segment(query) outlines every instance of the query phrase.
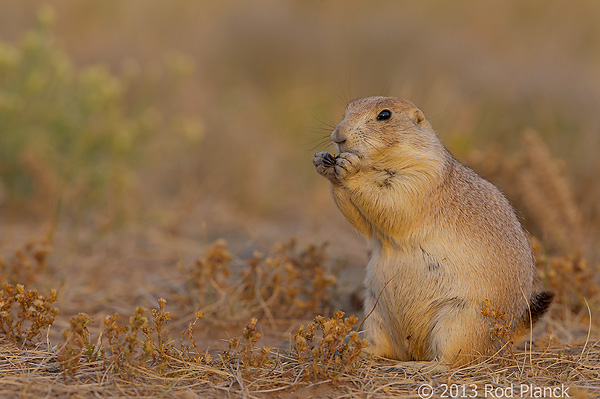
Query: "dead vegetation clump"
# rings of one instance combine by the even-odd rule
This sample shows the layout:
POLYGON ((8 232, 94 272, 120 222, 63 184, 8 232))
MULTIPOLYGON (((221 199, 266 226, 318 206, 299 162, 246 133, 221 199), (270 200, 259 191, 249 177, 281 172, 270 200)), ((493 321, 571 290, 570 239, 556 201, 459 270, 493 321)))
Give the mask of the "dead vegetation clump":
POLYGON ((0 257, 0 282, 2 286, 0 293, 0 337, 19 344, 31 345, 42 338, 53 323, 59 311, 53 305, 57 300, 57 291, 52 288, 47 295, 29 287, 47 271, 49 257, 52 252, 52 248, 47 237, 41 239, 31 239, 17 249, 7 258, 0 257))
POLYGON ((276 246, 272 254, 267 256, 257 252, 248 260, 247 267, 242 270, 243 298, 250 301, 257 301, 263 309, 267 308, 272 315, 282 317, 305 316, 311 312, 322 311, 330 297, 330 290, 337 281, 335 277, 327 271, 326 243, 317 246, 312 244, 307 245, 304 250, 298 251, 296 241, 292 240, 287 243, 276 246))
POLYGON ((64 375, 73 378, 82 367, 93 365, 97 366, 106 372, 118 374, 123 379, 130 380, 136 376, 140 370, 155 365, 162 370, 170 357, 182 352, 176 349, 174 343, 171 339, 167 326, 171 315, 165 310, 166 300, 159 299, 157 308, 152 310, 152 324, 146 315, 147 311, 144 307, 138 306, 130 317, 128 323, 124 324, 119 321, 120 317, 118 312, 106 317, 103 323, 103 329, 94 345, 88 327, 94 321, 87 315, 82 313, 70 319, 70 327, 63 332, 64 343, 57 352, 57 360, 64 375))
POLYGON ((118 321, 119 316, 117 312, 104 320, 104 333, 108 342, 108 353, 104 356, 103 363, 104 369, 113 369, 124 378, 131 378, 135 373, 136 368, 142 366, 154 355, 153 344, 151 340, 142 336, 148 334, 149 324, 148 319, 145 315, 146 309, 142 307, 137 307, 130 318, 128 324, 120 324, 118 321))
POLYGON ((255 251, 252 257, 244 261, 236 274, 232 269, 233 255, 228 251, 226 241, 218 240, 208 248, 202 258, 195 263, 194 267, 189 273, 192 277, 188 282, 188 298, 194 298, 206 315, 225 317, 229 320, 238 320, 252 316, 266 315, 270 318, 302 317, 315 312, 323 312, 330 298, 331 292, 337 279, 328 271, 328 259, 325 251, 326 245, 308 245, 300 251, 295 240, 276 246, 272 253, 266 255, 255 251))
POLYGON ((52 306, 56 299, 57 290, 52 290, 48 295, 42 294, 35 290, 26 290, 24 286, 19 284, 14 285, 5 282, 3 288, 0 292, 0 337, 19 344, 26 343, 31 343, 41 338, 54 321, 59 310, 52 306))
POLYGON ((513 318, 507 314, 499 311, 493 307, 490 301, 487 298, 482 304, 481 313, 490 324, 490 336, 499 343, 502 352, 509 352, 513 359, 515 356, 514 345, 513 318))
POLYGON ((559 310, 562 318, 564 318, 566 313, 575 314, 588 313, 587 308, 589 306, 596 310, 600 302, 598 287, 596 280, 598 272, 589 266, 587 261, 579 254, 567 256, 548 256, 539 241, 534 240, 533 248, 536 256, 536 262, 540 277, 546 287, 556 293, 556 302, 562 305, 561 307, 554 306, 556 314, 559 310))
POLYGON ((244 392, 252 385, 258 390, 273 391, 292 388, 304 380, 315 382, 341 378, 346 372, 352 372, 365 362, 362 351, 367 344, 353 327, 357 321, 355 316, 344 318, 344 312, 336 312, 333 318, 316 317, 313 323, 299 328, 294 339, 294 351, 287 351, 257 344, 263 335, 258 329, 256 318, 251 319, 243 330, 242 335, 228 339, 228 349, 212 354, 207 350, 200 352, 194 337, 194 327, 203 314, 198 313, 196 318, 182 335, 180 347, 175 346, 168 329, 169 315, 165 308, 166 300, 160 299, 157 308, 151 311, 152 322, 145 316, 146 310, 140 307, 136 308, 127 325, 118 323, 118 314, 105 318, 103 330, 95 345, 87 327, 94 321, 83 313, 71 318, 70 326, 64 333, 65 343, 58 349, 48 348, 47 356, 52 357, 46 363, 57 364, 63 375, 63 383, 68 385, 73 379, 88 385, 98 384, 106 378, 113 380, 118 376, 121 382, 136 384, 147 384, 170 381, 172 388, 183 389, 190 384, 199 383, 214 391, 223 387, 244 392), (190 344, 184 344, 185 334, 190 344))
POLYGON ((508 343, 512 346, 513 340, 511 331, 512 319, 506 314, 499 311, 492 307, 490 301, 486 299, 483 302, 481 313, 491 324, 490 333, 492 337, 499 340, 503 343, 508 343))
POLYGON ((327 379, 335 379, 358 366, 360 357, 364 348, 368 345, 367 341, 359 337, 359 332, 352 329, 358 320, 354 315, 344 319, 344 312, 337 310, 332 318, 326 319, 321 316, 315 317, 314 322, 305 326, 301 324, 294 338, 294 351, 307 379, 315 381, 327 379))
POLYGON ((20 248, 15 251, 14 254, 7 259, 0 257, 0 281, 12 284, 19 284, 28 285, 35 281, 39 275, 47 269, 49 256, 52 252, 52 248, 47 239, 34 240, 32 239, 20 248))
POLYGON ((220 354, 221 363, 224 367, 236 371, 241 370, 244 376, 248 377, 254 373, 256 373, 266 365, 271 365, 276 364, 271 357, 271 352, 273 348, 265 346, 258 348, 256 346, 258 342, 263 335, 257 329, 257 318, 252 318, 243 331, 242 337, 235 337, 229 340, 229 348, 220 354))
POLYGON ((94 321, 85 313, 80 313, 71 319, 69 328, 63 331, 63 338, 64 342, 57 354, 57 360, 61 366, 64 376, 74 378, 81 361, 84 356, 87 362, 96 361, 104 356, 105 350, 92 344, 90 335, 87 324, 94 321))
POLYGON ((206 250, 202 257, 195 262, 194 266, 190 271, 192 289, 200 302, 200 306, 204 307, 211 303, 216 301, 227 294, 227 289, 230 284, 228 280, 231 274, 229 266, 232 260, 232 255, 228 252, 227 243, 223 240, 217 240, 206 250))

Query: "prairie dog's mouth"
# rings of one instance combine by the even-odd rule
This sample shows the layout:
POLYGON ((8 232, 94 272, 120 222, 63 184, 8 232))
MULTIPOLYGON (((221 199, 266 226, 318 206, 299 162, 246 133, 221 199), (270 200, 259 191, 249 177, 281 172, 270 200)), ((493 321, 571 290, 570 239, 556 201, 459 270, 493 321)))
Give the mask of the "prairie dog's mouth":
POLYGON ((339 144, 333 141, 332 141, 335 151, 335 152, 339 153, 344 152, 342 148, 343 144, 339 144))
POLYGON ((348 153, 356 155, 358 158, 363 159, 365 155, 357 148, 349 146, 344 142, 345 143, 334 143, 334 147, 335 151, 338 155, 342 153, 348 153))
POLYGON ((333 142, 336 153, 352 153, 356 155, 359 155, 353 147, 348 146, 347 141, 344 141, 340 143, 333 142))

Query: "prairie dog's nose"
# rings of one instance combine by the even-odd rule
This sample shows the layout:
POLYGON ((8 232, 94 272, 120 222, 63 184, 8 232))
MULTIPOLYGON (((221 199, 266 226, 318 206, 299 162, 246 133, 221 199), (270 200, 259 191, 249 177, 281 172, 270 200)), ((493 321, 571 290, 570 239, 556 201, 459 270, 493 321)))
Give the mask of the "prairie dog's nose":
POLYGON ((334 144, 341 144, 345 142, 347 139, 347 135, 345 131, 338 125, 333 131, 331 135, 331 138, 334 144))

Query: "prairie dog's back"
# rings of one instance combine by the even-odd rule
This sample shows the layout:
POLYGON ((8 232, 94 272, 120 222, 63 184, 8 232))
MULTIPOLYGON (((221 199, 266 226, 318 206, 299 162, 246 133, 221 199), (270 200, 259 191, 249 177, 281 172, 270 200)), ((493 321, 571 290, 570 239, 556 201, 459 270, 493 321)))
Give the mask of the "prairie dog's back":
POLYGON ((447 178, 440 186, 440 190, 430 200, 430 206, 435 215, 434 220, 438 226, 434 242, 445 247, 444 251, 452 255, 455 265, 464 276, 464 291, 476 293, 492 301, 497 309, 505 313, 515 314, 520 312, 524 304, 521 300, 513 300, 517 296, 529 298, 532 289, 534 269, 534 259, 526 233, 521 226, 511 205, 501 192, 493 185, 477 175, 469 168, 454 160, 447 178))

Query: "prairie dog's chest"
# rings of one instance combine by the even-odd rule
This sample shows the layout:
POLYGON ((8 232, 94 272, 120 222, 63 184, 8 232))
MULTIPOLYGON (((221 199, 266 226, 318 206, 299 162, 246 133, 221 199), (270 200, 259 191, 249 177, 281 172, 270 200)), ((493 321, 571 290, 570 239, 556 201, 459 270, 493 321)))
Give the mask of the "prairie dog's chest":
POLYGON ((382 188, 387 188, 391 187, 393 183, 397 180, 397 172, 393 170, 390 166, 380 165, 378 166, 372 166, 365 171, 365 177, 377 187, 382 188))

